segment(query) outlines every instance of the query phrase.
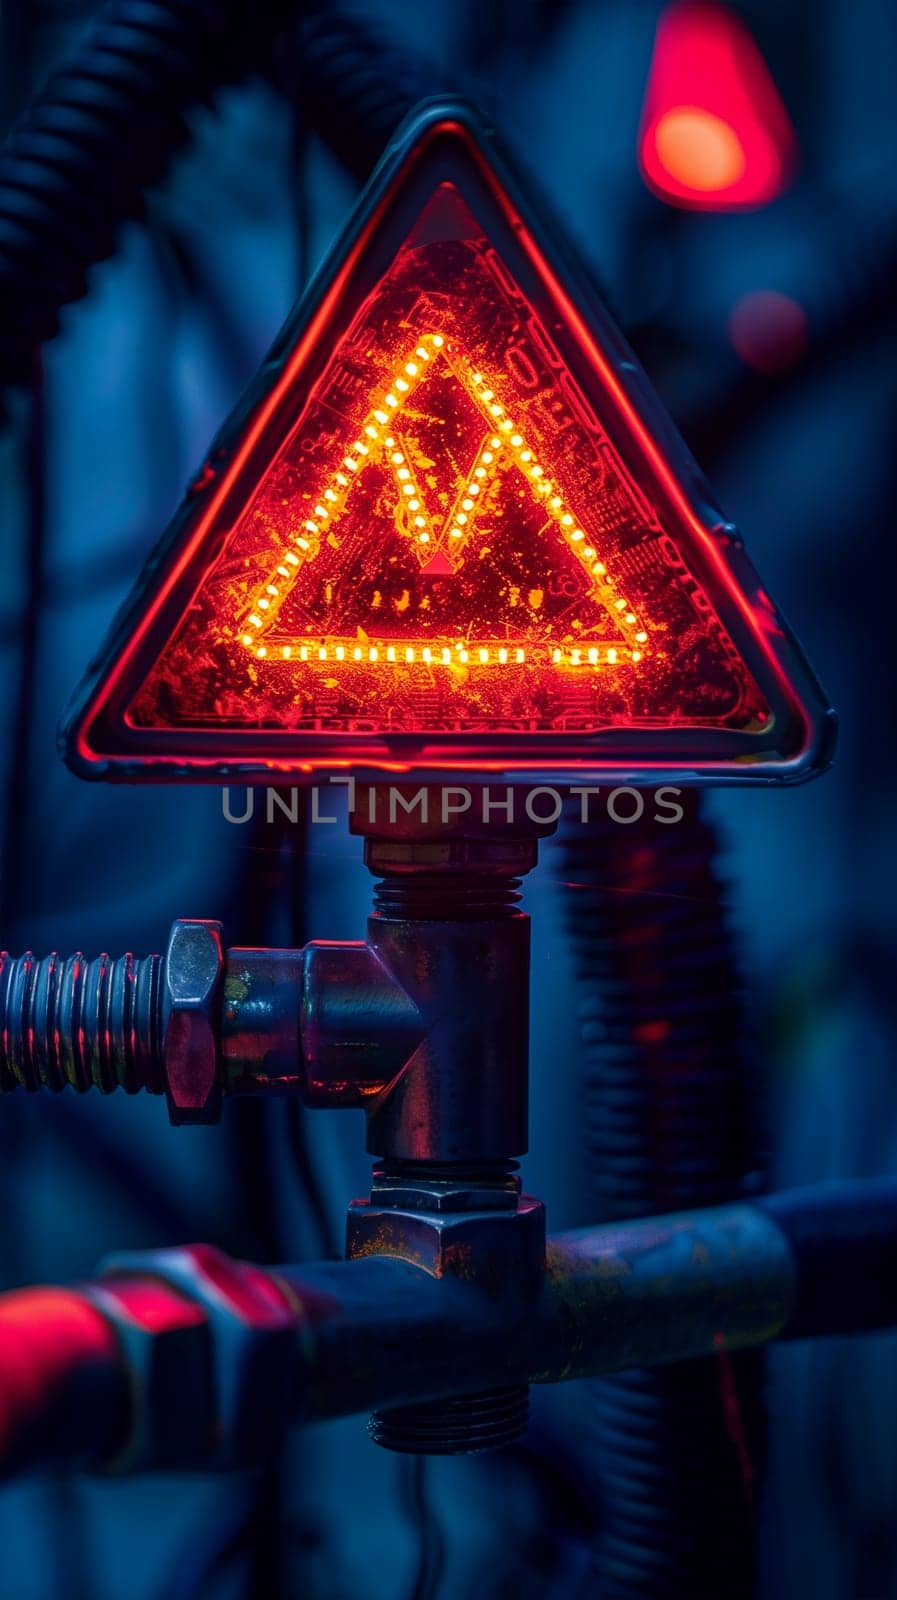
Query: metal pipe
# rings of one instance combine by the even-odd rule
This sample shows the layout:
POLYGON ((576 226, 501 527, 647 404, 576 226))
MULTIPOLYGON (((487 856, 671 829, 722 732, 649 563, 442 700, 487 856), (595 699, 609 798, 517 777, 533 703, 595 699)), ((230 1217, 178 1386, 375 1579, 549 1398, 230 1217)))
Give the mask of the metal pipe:
POLYGON ((784 1332, 797 1294, 795 1262, 783 1233, 769 1215, 752 1205, 735 1205, 559 1234, 549 1240, 541 1295, 524 1327, 509 1325, 502 1308, 462 1281, 428 1277, 407 1263, 381 1258, 287 1269, 279 1274, 309 1313, 312 1358, 299 1399, 299 1416, 333 1417, 370 1406, 382 1408, 499 1383, 565 1381, 638 1366, 655 1366, 710 1353, 762 1344, 784 1332), (347 1395, 347 1375, 351 1373, 352 1396, 347 1395))
MULTIPOLYGON (((769 1198, 758 1205, 739 1204, 561 1234, 550 1240, 541 1293, 523 1316, 519 1302, 450 1274, 438 1276, 406 1261, 383 1256, 268 1271, 239 1266, 206 1249, 137 1256, 113 1264, 114 1284, 166 1286, 179 1297, 164 1337, 197 1342, 193 1352, 179 1345, 178 1370, 193 1364, 179 1407, 210 1403, 195 1370, 208 1365, 232 1415, 246 1413, 275 1424, 336 1417, 531 1382, 557 1382, 635 1367, 651 1367, 783 1338, 897 1325, 897 1179, 818 1188, 769 1198), (859 1281, 872 1285, 846 1320, 841 1306, 853 1297, 851 1263, 860 1262, 859 1281)), ((46 1338, 46 1290, 0 1297, 0 1354, 27 1347, 37 1365, 29 1387, 31 1457, 104 1460, 110 1437, 122 1433, 124 1394, 130 1394, 131 1426, 147 1427, 152 1402, 171 1412, 170 1380, 160 1384, 154 1317, 138 1343, 115 1322, 115 1294, 102 1282, 77 1292, 110 1319, 119 1342, 92 1339, 87 1360, 66 1363, 66 1408, 56 1407, 53 1382, 41 1383, 42 1363, 60 1344, 46 1338)), ((21 1382, 15 1362, 0 1358, 0 1473, 19 1466, 23 1426, 10 1430, 7 1419, 22 1412, 21 1382)), ((198 1440, 174 1464, 208 1464, 219 1448, 241 1458, 220 1422, 203 1414, 192 1434, 184 1417, 183 1438, 198 1440)), ((134 1325, 134 1288, 128 1307, 128 1329, 134 1325)))
POLYGON ((62 1089, 166 1093, 173 1121, 212 1122, 219 1117, 222 1095, 299 1093, 312 1106, 365 1106, 392 1081, 420 1044, 426 1027, 416 1005, 375 950, 359 942, 313 942, 298 950, 221 949, 220 924, 182 919, 174 923, 165 955, 85 958, 79 951, 69 956, 0 953, 0 1091, 62 1089))
MULTIPOLYGON (((528 1095, 530 924, 518 907, 520 878, 536 864, 539 839, 553 832, 554 824, 506 816, 497 827, 485 806, 448 817, 433 785, 370 788, 367 815, 354 807, 349 828, 365 838, 365 863, 378 880, 367 942, 418 1007, 424 1026, 422 1042, 402 1071, 368 1107, 367 1149, 379 1157, 369 1202, 353 1202, 347 1222, 347 1255, 389 1254, 485 1288, 504 1306, 506 1317, 521 1323, 539 1292, 545 1245, 545 1215, 540 1202, 519 1194, 514 1158, 528 1149, 528 1095)), ((373 1413, 369 1430, 375 1441, 392 1450, 443 1455, 498 1448, 525 1434, 529 1402, 528 1384, 504 1377, 498 1385, 373 1413)))

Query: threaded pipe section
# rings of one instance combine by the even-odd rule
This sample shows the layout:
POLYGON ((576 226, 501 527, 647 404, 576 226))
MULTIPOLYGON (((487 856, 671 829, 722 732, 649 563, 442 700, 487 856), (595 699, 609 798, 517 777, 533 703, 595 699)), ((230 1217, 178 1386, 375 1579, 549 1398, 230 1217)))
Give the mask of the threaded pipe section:
POLYGON ((69 1085, 81 1093, 94 1086, 106 1094, 119 1087, 132 1094, 142 1090, 159 1094, 164 1093, 161 1004, 161 959, 157 954, 138 959, 129 953, 114 959, 105 953, 90 961, 79 952, 65 958, 54 953, 38 960, 29 952, 16 957, 0 952, 0 1090, 47 1088, 57 1092, 69 1085))
POLYGON ((526 1433, 530 1396, 526 1385, 504 1388, 376 1413, 369 1421, 369 1431, 374 1441, 386 1449, 407 1454, 448 1456, 484 1452, 508 1446, 526 1433))
POLYGON ((449 876, 422 873, 408 876, 397 875, 384 878, 376 884, 374 894, 374 911, 391 919, 467 921, 492 920, 513 916, 520 898, 520 878, 457 873, 449 876))
MULTIPOLYGON (((508 1387, 375 1413, 369 1421, 369 1431, 373 1441, 392 1451, 417 1455, 461 1455, 496 1450, 514 1442, 526 1432, 529 1409, 529 1390, 527 1385, 508 1387)), ((466 1188, 483 1196, 490 1191, 514 1207, 519 1187, 516 1162, 502 1160, 465 1163, 390 1160, 376 1164, 372 1200, 384 1184, 399 1190, 406 1184, 412 1194, 423 1184, 455 1190, 466 1188)))
POLYGON ((404 40, 400 50, 391 45, 387 32, 325 0, 307 0, 296 33, 296 50, 291 60, 284 51, 274 61, 274 72, 290 96, 300 104, 308 122, 359 179, 366 179, 398 124, 418 102, 452 86, 441 64, 417 55, 404 40))

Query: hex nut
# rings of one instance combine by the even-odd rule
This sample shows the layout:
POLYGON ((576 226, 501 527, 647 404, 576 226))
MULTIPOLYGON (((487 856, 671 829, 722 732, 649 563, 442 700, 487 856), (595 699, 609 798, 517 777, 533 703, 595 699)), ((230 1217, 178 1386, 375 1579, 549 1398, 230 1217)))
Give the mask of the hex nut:
POLYGON ((224 965, 220 922, 181 919, 172 925, 163 967, 163 1059, 169 1115, 173 1124, 214 1123, 220 1115, 221 1089, 218 1067, 217 1006, 224 965))
POLYGON ((107 1258, 99 1281, 86 1287, 91 1300, 115 1326, 122 1359, 130 1376, 133 1405, 130 1428, 116 1450, 100 1464, 105 1471, 119 1472, 161 1467, 235 1467, 267 1461, 287 1422, 284 1400, 296 1371, 295 1331, 300 1312, 284 1283, 266 1270, 233 1260, 207 1244, 127 1254, 107 1258))
POLYGON ((545 1258, 545 1214, 543 1204, 532 1196, 521 1195, 516 1210, 463 1212, 434 1211, 420 1212, 379 1206, 372 1201, 356 1200, 348 1208, 346 1256, 350 1259, 378 1255, 399 1257, 437 1277, 451 1275, 479 1285, 493 1300, 517 1295, 523 1303, 538 1291, 545 1258))
POLYGON ((104 1472, 117 1473, 198 1464, 212 1457, 216 1444, 213 1354, 207 1310, 162 1281, 133 1275, 123 1257, 124 1272, 118 1273, 116 1261, 110 1262, 108 1276, 87 1287, 86 1294, 116 1330, 122 1360, 128 1372, 134 1407, 128 1432, 116 1450, 98 1465, 104 1472))

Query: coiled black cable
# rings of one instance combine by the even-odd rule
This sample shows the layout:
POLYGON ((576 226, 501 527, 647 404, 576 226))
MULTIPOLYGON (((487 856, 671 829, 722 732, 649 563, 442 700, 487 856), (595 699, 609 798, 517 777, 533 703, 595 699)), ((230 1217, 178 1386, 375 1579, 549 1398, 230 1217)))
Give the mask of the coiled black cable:
MULTIPOLYGON (((627 826, 569 821, 562 842, 577 983, 585 1083, 591 1212, 597 1220, 614 1220, 728 1201, 760 1187, 759 1120, 744 1053, 744 1022, 735 956, 714 863, 715 832, 700 816, 694 795, 684 794, 684 820, 672 825, 646 821, 627 826)), ((754 1590, 753 1504, 762 1467, 762 1358, 753 1352, 729 1357, 722 1351, 719 1358, 599 1379, 593 1385, 595 1455, 601 1519, 596 1575, 602 1600, 639 1600, 688 1595, 691 1600, 747 1600, 754 1590)))
POLYGON ((359 180, 369 176, 391 134, 416 103, 452 86, 443 68, 416 53, 405 44, 397 51, 377 29, 360 18, 347 15, 326 0, 306 0, 301 21, 295 33, 295 50, 279 49, 274 62, 275 78, 289 95, 301 101, 304 119, 359 180))
POLYGON ((113 253, 121 224, 142 215, 146 191, 161 180, 188 133, 186 116, 191 107, 209 101, 216 86, 244 75, 265 61, 284 12, 277 0, 255 7, 247 0, 107 0, 78 51, 49 80, 16 126, 0 162, 0 379, 19 383, 28 376, 33 350, 56 332, 60 308, 84 294, 91 266, 113 253))
POLYGON ((90 267, 113 253, 121 225, 142 215, 147 191, 161 181, 188 134, 187 115, 192 107, 209 102, 218 87, 264 68, 289 95, 302 97, 304 116, 359 178, 368 175, 396 124, 416 101, 439 87, 439 73, 410 53, 394 51, 362 22, 322 4, 310 3, 292 29, 290 0, 268 0, 254 7, 250 0, 107 0, 80 49, 51 78, 15 128, 0 162, 0 383, 21 383, 29 376, 33 351, 57 331, 60 309, 85 294, 90 267))

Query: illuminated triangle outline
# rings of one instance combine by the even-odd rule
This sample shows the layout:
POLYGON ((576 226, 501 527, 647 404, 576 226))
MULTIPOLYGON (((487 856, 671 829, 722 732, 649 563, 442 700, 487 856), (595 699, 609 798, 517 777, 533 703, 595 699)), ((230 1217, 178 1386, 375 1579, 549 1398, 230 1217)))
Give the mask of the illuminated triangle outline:
POLYGON ((405 495, 417 534, 396 524, 397 535, 416 539, 422 567, 441 551, 453 565, 476 530, 477 473, 489 476, 516 467, 549 520, 554 521, 567 546, 592 581, 589 598, 603 609, 617 632, 612 640, 592 641, 585 647, 562 649, 540 641, 538 648, 548 651, 554 665, 596 667, 643 659, 648 635, 636 612, 620 591, 582 529, 482 372, 472 369, 442 334, 425 332, 397 368, 380 404, 372 406, 347 452, 295 537, 254 597, 240 628, 240 641, 257 660, 376 660, 412 662, 418 653, 426 664, 466 663, 472 656, 483 664, 524 663, 526 651, 510 642, 475 645, 461 639, 455 645, 398 643, 366 646, 352 641, 319 645, 276 636, 276 617, 305 565, 317 557, 322 539, 344 513, 353 484, 366 467, 387 452, 398 492, 405 495), (425 502, 414 477, 413 468, 389 429, 441 355, 487 422, 487 431, 440 533, 435 539, 425 502))

